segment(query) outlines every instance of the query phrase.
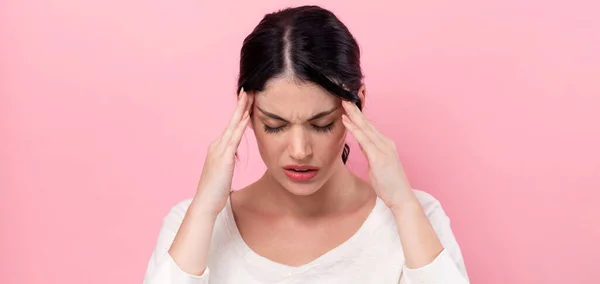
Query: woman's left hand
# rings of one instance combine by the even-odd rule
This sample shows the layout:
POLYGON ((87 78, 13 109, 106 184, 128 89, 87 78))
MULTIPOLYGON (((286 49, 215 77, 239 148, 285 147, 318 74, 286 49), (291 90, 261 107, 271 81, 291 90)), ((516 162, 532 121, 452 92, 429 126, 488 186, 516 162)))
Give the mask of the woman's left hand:
POLYGON ((383 135, 369 122, 354 103, 346 101, 341 101, 346 113, 342 118, 343 124, 356 139, 369 164, 369 177, 371 185, 376 193, 385 203, 390 209, 406 202, 416 201, 416 197, 413 192, 402 166, 397 153, 395 142, 389 138, 383 135))
MULTIPOLYGON (((406 266, 413 269, 432 263, 444 248, 409 183, 398 157, 394 141, 384 136, 365 118, 356 105, 343 100, 342 104, 347 114, 342 116, 343 123, 356 139, 369 162, 369 179, 375 192, 391 210, 395 218, 402 247, 406 266)), ((458 279, 454 283, 469 283, 460 276, 454 276, 458 279)), ((457 275, 455 266, 450 274, 457 275)))

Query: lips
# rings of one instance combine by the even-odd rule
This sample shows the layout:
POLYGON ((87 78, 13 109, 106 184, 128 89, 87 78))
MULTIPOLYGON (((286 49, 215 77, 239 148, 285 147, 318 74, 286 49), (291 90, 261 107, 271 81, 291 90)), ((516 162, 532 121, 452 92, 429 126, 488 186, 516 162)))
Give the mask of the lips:
POLYGON ((319 168, 314 166, 306 165, 288 165, 283 167, 285 173, 291 180, 296 181, 308 181, 312 179, 317 175, 319 168))

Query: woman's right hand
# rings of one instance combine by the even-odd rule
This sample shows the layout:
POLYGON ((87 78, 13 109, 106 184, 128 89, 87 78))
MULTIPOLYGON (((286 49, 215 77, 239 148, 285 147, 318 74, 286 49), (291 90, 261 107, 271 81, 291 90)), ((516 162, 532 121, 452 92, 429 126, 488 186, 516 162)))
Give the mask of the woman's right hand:
POLYGON ((238 103, 234 113, 227 127, 220 137, 210 144, 196 193, 190 205, 187 209, 169 249, 169 254, 179 269, 189 274, 199 276, 205 273, 212 235, 217 215, 223 210, 230 194, 235 162, 235 154, 242 136, 250 120, 250 112, 253 102, 253 97, 250 97, 242 90, 238 96, 238 103))
POLYGON ((200 203, 202 208, 212 214, 216 215, 223 209, 231 192, 232 182, 235 164, 235 155, 242 136, 250 120, 250 113, 253 103, 253 96, 249 96, 243 89, 239 93, 237 106, 231 119, 227 127, 217 140, 215 140, 210 144, 201 175, 194 201, 200 203))

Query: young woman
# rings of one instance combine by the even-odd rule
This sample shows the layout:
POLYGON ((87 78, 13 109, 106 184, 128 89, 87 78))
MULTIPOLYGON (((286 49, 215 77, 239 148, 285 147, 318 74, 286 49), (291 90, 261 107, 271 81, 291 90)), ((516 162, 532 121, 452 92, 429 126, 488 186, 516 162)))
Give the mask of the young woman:
POLYGON ((458 284, 469 283, 461 252, 451 230, 450 223, 439 202, 427 193, 412 189, 404 173, 393 142, 366 120, 361 111, 365 98, 365 87, 362 81, 359 46, 348 30, 331 12, 316 6, 302 6, 266 15, 244 42, 241 51, 237 109, 221 136, 210 145, 195 196, 174 206, 165 219, 146 273, 145 284, 220 283, 369 283, 458 284), (243 189, 231 192, 231 182, 234 169, 236 149, 247 126, 253 129, 261 156, 267 168, 263 176, 243 189), (369 163, 369 182, 360 179, 345 166, 350 150, 344 141, 348 131, 355 137, 369 163))

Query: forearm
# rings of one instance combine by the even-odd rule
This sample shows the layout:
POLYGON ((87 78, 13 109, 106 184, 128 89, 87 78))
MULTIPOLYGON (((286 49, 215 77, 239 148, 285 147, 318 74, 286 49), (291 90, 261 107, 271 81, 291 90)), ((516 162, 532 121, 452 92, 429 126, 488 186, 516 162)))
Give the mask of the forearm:
POLYGON ((417 198, 413 195, 400 205, 391 208, 393 214, 395 218, 405 259, 406 266, 413 269, 424 266, 432 262, 440 253, 444 249, 427 216, 417 198))
POLYGON ((206 268, 211 239, 217 215, 209 211, 202 209, 206 208, 196 197, 190 205, 170 248, 169 253, 177 265, 185 272, 189 274, 198 276, 203 274, 206 268))

